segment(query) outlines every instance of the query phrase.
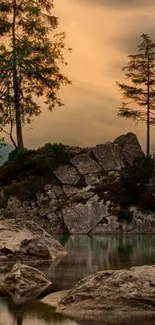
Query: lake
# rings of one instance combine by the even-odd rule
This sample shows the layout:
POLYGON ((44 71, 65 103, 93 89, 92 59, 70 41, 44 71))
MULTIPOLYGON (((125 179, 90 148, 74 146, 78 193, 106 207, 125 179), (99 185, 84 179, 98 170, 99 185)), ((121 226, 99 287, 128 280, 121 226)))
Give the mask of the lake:
MULTIPOLYGON (((100 270, 113 269, 118 269, 127 268, 133 266, 138 266, 146 264, 155 264, 155 236, 150 236, 92 236, 61 236, 58 238, 69 254, 61 260, 56 260, 53 264, 45 263, 37 267, 53 282, 53 292, 72 288, 75 283, 82 278, 90 274, 100 270)), ((58 314, 50 307, 39 301, 27 304, 22 307, 15 306, 11 299, 4 299, 0 298, 0 325, 78 325, 75 321, 64 317, 58 314)), ((98 320, 94 323, 88 322, 84 320, 77 323, 79 324, 86 325, 109 324, 109 319, 104 320, 98 320)), ((141 325, 155 325, 155 317, 152 319, 144 319, 140 321, 141 325)), ((1 264, 0 267, 0 271, 2 276, 13 266, 1 264)), ((121 323, 118 319, 114 319, 112 325, 130 325, 131 321, 121 323)), ((137 320, 132 319, 132 325, 137 325, 137 320)))

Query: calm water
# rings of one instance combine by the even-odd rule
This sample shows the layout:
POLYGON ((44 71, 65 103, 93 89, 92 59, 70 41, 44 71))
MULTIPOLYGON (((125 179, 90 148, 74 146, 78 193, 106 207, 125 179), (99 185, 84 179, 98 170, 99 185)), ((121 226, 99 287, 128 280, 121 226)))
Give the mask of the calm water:
MULTIPOLYGON (((71 288, 79 279, 100 270, 111 269, 118 269, 147 264, 155 264, 155 236, 136 236, 132 237, 106 236, 105 237, 99 236, 90 237, 86 236, 63 236, 58 238, 68 251, 68 256, 52 264, 45 264, 40 266, 39 269, 45 273, 48 278, 52 280, 53 284, 53 291, 57 291, 71 288)), ((24 306, 23 308, 16 307, 10 299, 0 299, 0 325, 76 325, 77 323, 54 312, 52 308, 38 301, 24 306)), ((87 325, 108 324, 108 320, 100 320, 92 323, 84 321, 82 322, 78 322, 79 325, 87 325)), ((11 267, 11 265, 0 264, 0 270, 2 277, 11 267)), ((155 325, 155 317, 148 320, 144 319, 140 321, 141 325, 155 325)), ((112 325, 117 325, 121 324, 126 325, 130 325, 131 321, 124 323, 119 322, 119 320, 114 320, 112 325)), ((132 325, 137 325, 137 321, 132 318, 132 325)))

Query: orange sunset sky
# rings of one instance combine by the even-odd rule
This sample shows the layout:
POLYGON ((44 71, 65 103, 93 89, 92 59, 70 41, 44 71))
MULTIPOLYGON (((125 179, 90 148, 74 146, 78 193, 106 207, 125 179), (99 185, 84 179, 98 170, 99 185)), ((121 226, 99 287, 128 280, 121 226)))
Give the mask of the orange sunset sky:
MULTIPOLYGON (((132 131, 136 133, 144 149, 145 147, 145 125, 141 124, 135 125, 133 122, 117 117, 117 108, 120 104, 121 94, 115 82, 123 80, 123 73, 120 68, 127 64, 127 55, 135 53, 138 44, 142 41, 140 37, 142 33, 148 33, 154 41, 155 39, 155 0, 147 0, 55 0, 55 12, 60 21, 59 31, 65 31, 67 35, 66 44, 74 50, 71 54, 66 53, 66 58, 68 62, 68 66, 63 68, 65 73, 73 82, 72 86, 61 89, 60 96, 66 106, 59 108, 56 107, 52 113, 47 112, 43 104, 43 112, 30 127, 24 126, 25 145, 29 147, 37 147, 49 142, 61 142, 65 144, 85 146, 90 146, 107 141, 112 141, 118 135, 132 131)), ((152 129, 152 144, 155 143, 155 131, 152 129)))

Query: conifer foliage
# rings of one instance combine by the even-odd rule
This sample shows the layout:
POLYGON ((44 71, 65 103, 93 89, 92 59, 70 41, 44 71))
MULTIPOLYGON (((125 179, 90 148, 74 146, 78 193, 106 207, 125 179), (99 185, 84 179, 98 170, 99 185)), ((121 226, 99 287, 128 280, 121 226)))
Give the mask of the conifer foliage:
POLYGON ((118 116, 127 118, 132 119, 136 121, 141 121, 146 123, 147 130, 146 141, 146 152, 148 157, 150 154, 150 127, 155 124, 155 44, 150 38, 147 34, 142 34, 142 43, 138 47, 138 53, 128 56, 129 60, 128 64, 123 69, 126 79, 128 79, 128 84, 117 83, 123 95, 123 99, 118 111, 118 116))
POLYGON ((41 112, 41 108, 38 104, 37 98, 43 97, 49 110, 51 110, 57 105, 63 105, 57 94, 61 86, 70 84, 69 80, 60 70, 60 64, 67 64, 64 57, 65 50, 70 50, 65 48, 65 33, 55 33, 59 23, 58 18, 53 15, 53 11, 54 7, 53 0, 1 0, 0 3, 0 120, 1 130, 4 130, 6 125, 10 125, 10 137, 13 143, 19 148, 23 148, 24 144, 23 141, 22 126, 26 123, 30 123, 34 116, 38 116, 41 112), (12 132, 14 126, 16 126, 16 132, 17 142, 13 139, 12 132))

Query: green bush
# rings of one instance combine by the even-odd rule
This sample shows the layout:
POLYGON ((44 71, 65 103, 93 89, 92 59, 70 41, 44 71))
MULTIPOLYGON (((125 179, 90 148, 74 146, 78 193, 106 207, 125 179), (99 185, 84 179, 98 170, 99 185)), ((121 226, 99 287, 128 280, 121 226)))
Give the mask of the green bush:
POLYGON ((14 150, 10 152, 9 157, 9 161, 12 162, 23 162, 32 156, 32 154, 34 154, 37 152, 34 150, 29 150, 25 148, 21 149, 16 148, 15 150, 14 148, 14 150))
POLYGON ((59 165, 69 163, 70 158, 68 154, 65 151, 65 147, 61 144, 52 144, 48 143, 43 147, 38 149, 37 154, 37 155, 32 158, 30 162, 30 166, 32 169, 34 174, 39 174, 37 173, 45 174, 50 173, 56 169, 59 165))
POLYGON ((118 203, 125 206, 136 205, 138 205, 141 199, 145 194, 147 190, 149 183, 153 181, 155 173, 155 163, 154 161, 151 157, 141 156, 139 157, 138 157, 134 160, 132 165, 129 165, 122 170, 120 181, 120 190, 118 193, 118 203))
POLYGON ((118 218, 118 222, 120 222, 124 220, 128 222, 129 224, 132 220, 133 216, 132 212, 128 209, 120 209, 117 213, 118 218))
POLYGON ((144 156, 140 156, 136 158, 135 158, 132 165, 127 166, 123 171, 121 177, 123 183, 134 184, 139 185, 137 184, 145 185, 150 182, 150 180, 154 178, 155 172, 155 161, 150 157, 144 156))
POLYGON ((35 199, 36 195, 36 193, 44 189, 42 188, 47 184, 48 180, 46 178, 37 176, 38 177, 32 177, 22 182, 17 183, 13 183, 10 185, 5 187, 4 189, 4 193, 7 197, 12 196, 16 196, 23 201, 26 200, 35 199))
POLYGON ((50 182, 56 182, 54 176, 53 172, 59 165, 69 163, 70 159, 69 154, 65 152, 65 146, 56 143, 52 144, 48 143, 42 147, 37 150, 33 150, 23 149, 22 150, 16 149, 11 152, 8 160, 0 169, 0 186, 5 186, 5 192, 8 196, 11 195, 16 195, 23 200, 36 197, 35 196, 38 191, 43 189, 44 185, 50 182))

